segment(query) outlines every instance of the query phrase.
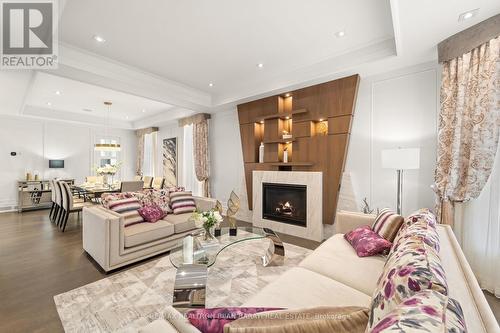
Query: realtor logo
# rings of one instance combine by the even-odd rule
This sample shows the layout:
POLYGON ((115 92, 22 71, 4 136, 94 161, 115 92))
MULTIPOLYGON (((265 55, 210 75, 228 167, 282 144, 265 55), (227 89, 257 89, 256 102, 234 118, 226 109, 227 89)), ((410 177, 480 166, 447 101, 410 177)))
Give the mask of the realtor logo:
POLYGON ((33 0, 29 2, 9 0, 0 0, 2 24, 1 25, 1 35, 2 39, 1 44, 1 58, 0 67, 3 69, 52 69, 57 68, 57 40, 54 33, 54 20, 56 17, 56 0, 33 0))

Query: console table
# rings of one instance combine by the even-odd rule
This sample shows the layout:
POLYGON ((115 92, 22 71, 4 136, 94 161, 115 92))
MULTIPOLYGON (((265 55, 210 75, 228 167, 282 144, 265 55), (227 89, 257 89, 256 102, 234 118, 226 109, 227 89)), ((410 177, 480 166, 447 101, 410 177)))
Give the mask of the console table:
MULTIPOLYGON (((17 181, 18 193, 18 212, 29 210, 42 209, 46 209, 51 207, 51 201, 52 191, 49 180, 32 180, 28 181, 17 181)), ((64 181, 71 185, 74 184, 74 179, 64 179, 61 181, 64 181)))

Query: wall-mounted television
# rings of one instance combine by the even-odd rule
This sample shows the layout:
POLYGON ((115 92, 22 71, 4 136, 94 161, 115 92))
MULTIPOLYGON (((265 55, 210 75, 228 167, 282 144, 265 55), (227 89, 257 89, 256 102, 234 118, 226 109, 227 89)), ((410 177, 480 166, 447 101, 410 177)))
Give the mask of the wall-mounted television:
POLYGON ((64 160, 49 160, 49 168, 64 168, 64 160))

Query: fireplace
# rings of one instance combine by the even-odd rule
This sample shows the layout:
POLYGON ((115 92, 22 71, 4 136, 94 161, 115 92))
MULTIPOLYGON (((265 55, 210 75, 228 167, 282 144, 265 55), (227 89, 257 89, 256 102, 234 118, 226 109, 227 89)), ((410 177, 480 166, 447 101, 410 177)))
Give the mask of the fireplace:
POLYGON ((262 218, 266 219, 295 225, 305 227, 307 226, 307 186, 303 185, 299 185, 271 183, 262 183, 262 218))

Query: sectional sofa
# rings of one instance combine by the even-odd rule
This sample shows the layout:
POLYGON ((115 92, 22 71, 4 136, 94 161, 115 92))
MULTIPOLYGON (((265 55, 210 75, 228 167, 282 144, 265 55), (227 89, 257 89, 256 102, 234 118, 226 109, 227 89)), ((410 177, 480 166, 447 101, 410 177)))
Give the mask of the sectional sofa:
MULTIPOLYGON (((411 236, 398 234, 389 255, 359 258, 353 249, 343 236, 347 232, 359 226, 372 224, 376 216, 345 212, 338 212, 336 220, 336 234, 327 240, 297 266, 289 270, 242 305, 249 307, 275 307, 293 310, 326 306, 331 307, 357 306, 370 309, 370 317, 375 317, 380 309, 379 298, 385 287, 384 280, 393 273, 390 266, 396 266, 405 253, 416 251, 417 246, 427 248, 430 262, 429 269, 434 273, 435 283, 430 285, 428 290, 421 285, 415 289, 420 289, 427 297, 431 293, 444 304, 444 313, 432 321, 423 314, 417 321, 429 326, 426 331, 433 332, 462 332, 465 325, 468 332, 476 333, 485 332, 496 333, 500 332, 498 324, 450 227, 445 225, 435 225, 435 218, 430 212, 422 211, 417 216, 431 221, 432 228, 417 230, 411 236)), ((166 320, 158 319, 139 331, 144 333, 165 332, 200 332, 185 319, 172 308, 165 315, 166 320)), ((225 326, 226 332, 247 332, 239 326, 237 321, 225 326)), ((413 314, 403 304, 399 304, 401 311, 390 320, 397 320, 399 315, 413 314)), ((396 294, 408 291, 403 288, 396 290, 396 294)), ((415 262, 417 268, 421 263, 415 262)), ((372 332, 369 327, 366 332, 372 332)))
MULTIPOLYGON (((190 219, 192 213, 176 214, 169 214, 163 219, 154 223, 140 223, 125 227, 125 215, 114 212, 100 205, 83 208, 83 249, 107 272, 118 268, 170 250, 178 245, 179 240, 190 233, 195 227, 194 221, 190 219)), ((206 211, 215 207, 216 199, 193 197, 197 210, 206 211)))

